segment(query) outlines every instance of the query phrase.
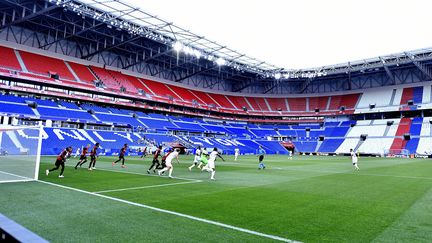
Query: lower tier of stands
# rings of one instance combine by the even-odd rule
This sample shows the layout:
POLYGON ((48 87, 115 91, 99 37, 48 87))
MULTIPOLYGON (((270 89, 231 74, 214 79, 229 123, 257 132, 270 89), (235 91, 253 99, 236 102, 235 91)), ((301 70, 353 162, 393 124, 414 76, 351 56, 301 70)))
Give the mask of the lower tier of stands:
MULTIPOLYGON (((208 148, 216 147, 231 155, 237 147, 244 154, 255 153, 260 145, 264 147, 268 154, 286 154, 287 150, 281 145, 280 140, 291 140, 295 146, 295 152, 315 153, 348 153, 351 148, 361 153, 382 155, 387 151, 404 150, 411 154, 432 154, 432 132, 430 124, 430 118, 414 118, 392 119, 393 123, 382 125, 387 120, 379 120, 359 121, 353 126, 343 122, 330 124, 326 127, 318 128, 311 124, 312 129, 306 126, 284 126, 285 134, 290 134, 289 136, 281 135, 275 124, 275 129, 265 128, 260 130, 273 131, 271 135, 266 132, 259 135, 252 131, 260 129, 250 129, 246 126, 241 128, 235 128, 227 124, 212 125, 199 120, 182 128, 180 127, 188 122, 180 121, 174 122, 179 127, 175 127, 171 120, 159 118, 140 119, 150 127, 160 122, 167 123, 166 126, 159 125, 157 132, 146 131, 134 132, 103 131, 84 129, 54 128, 44 128, 42 154, 49 155, 58 154, 65 146, 81 147, 99 142, 103 151, 107 153, 118 150, 125 142, 136 148, 145 146, 142 141, 156 145, 164 143, 177 142, 186 144, 190 147, 202 146, 208 148), (398 134, 387 135, 394 125, 396 131, 402 129, 408 133, 398 134), (172 135, 176 130, 189 135, 172 135), (188 128, 194 130, 195 134, 185 133, 188 128), (211 130, 216 127, 221 129, 215 132, 211 130), (214 134, 210 137, 204 130, 214 134), (202 131, 196 132, 197 128, 202 128, 202 131), (339 130, 344 132, 334 133, 339 130), (173 127, 167 128, 168 124, 173 127), (149 119, 153 123, 148 123, 149 119)), ((0 146, 10 153, 17 153, 25 150, 28 141, 37 138, 33 130, 18 132, 9 131, 1 133, 0 146)), ((99 114, 99 118, 108 118, 99 114)), ((138 123, 138 119, 131 117, 127 119, 135 119, 138 123)), ((260 127, 255 125, 250 127, 260 127)))
MULTIPOLYGON (((235 146, 241 146, 242 153, 254 153, 259 145, 263 145, 269 153, 287 153, 278 141, 292 141, 296 148, 296 152, 347 153, 351 149, 370 154, 382 154, 387 150, 395 151, 400 150, 406 150, 410 153, 431 153, 432 149, 429 141, 432 134, 430 118, 426 117, 365 120, 349 120, 294 125, 278 124, 257 124, 242 122, 207 121, 200 118, 191 118, 168 115, 149 113, 110 107, 103 107, 92 104, 72 103, 63 101, 6 95, 0 95, 0 115, 6 117, 21 117, 44 120, 63 121, 98 126, 127 128, 131 131, 140 131, 142 134, 86 130, 68 130, 64 128, 46 128, 47 137, 61 137, 65 139, 56 140, 46 139, 44 143, 55 142, 47 147, 56 148, 49 151, 44 149, 45 154, 54 154, 64 146, 69 145, 80 147, 86 144, 93 144, 97 141, 107 144, 109 149, 114 149, 121 146, 126 140, 116 139, 116 136, 126 137, 130 144, 134 144, 142 136, 152 137, 156 143, 169 142, 176 140, 188 140, 193 146, 200 145, 208 147, 216 146, 231 154, 235 146), (189 136, 185 138, 172 136, 166 134, 180 134, 189 136), (65 131, 70 135, 62 135, 65 131), (243 141, 252 141, 247 143, 243 141)), ((1 148, 6 143, 10 144, 11 138, 2 140, 1 148)), ((15 148, 19 149, 18 143, 14 143, 15 148)), ((4 123, 11 119, 3 119, 4 123)))

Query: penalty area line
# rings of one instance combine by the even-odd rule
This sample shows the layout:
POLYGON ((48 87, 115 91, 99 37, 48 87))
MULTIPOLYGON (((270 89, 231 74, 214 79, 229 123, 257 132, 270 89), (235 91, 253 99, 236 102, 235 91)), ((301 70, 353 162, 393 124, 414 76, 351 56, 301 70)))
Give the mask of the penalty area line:
POLYGON ((145 186, 137 187, 124 188, 120 189, 105 190, 93 192, 94 193, 98 194, 103 193, 116 192, 120 191, 137 190, 149 188, 162 187, 178 185, 187 184, 197 183, 202 182, 201 180, 198 180, 194 181, 190 181, 174 183, 170 183, 154 185, 145 186))
POLYGON ((163 209, 143 204, 133 202, 117 198, 95 193, 71 187, 61 185, 49 182, 38 180, 38 182, 45 184, 62 188, 95 196, 123 203, 130 205, 148 209, 185 218, 221 227, 241 232, 266 238, 280 241, 284 242, 297 243, 301 243, 298 241, 292 240, 278 236, 263 233, 234 226, 222 223, 215 221, 205 219, 185 214, 163 209))

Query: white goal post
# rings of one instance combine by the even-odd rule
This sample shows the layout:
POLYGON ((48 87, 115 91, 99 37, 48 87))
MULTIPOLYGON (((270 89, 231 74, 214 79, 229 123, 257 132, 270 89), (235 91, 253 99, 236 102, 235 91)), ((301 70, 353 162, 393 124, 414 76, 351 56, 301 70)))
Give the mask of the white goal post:
POLYGON ((4 126, 0 126, 0 183, 38 180, 40 160, 41 156, 42 142, 43 126, 4 126))

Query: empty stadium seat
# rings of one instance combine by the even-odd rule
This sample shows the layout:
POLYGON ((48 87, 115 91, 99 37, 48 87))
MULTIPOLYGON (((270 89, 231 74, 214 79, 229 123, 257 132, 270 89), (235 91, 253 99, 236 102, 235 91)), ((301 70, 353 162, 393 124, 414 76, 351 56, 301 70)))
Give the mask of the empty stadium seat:
POLYGON ((93 84, 95 79, 97 79, 91 72, 87 66, 80 64, 72 62, 68 62, 69 66, 73 69, 75 73, 82 82, 86 82, 90 84, 93 84))
POLYGON ((0 66, 3 67, 10 69, 17 70, 22 70, 15 53, 13 49, 6 47, 0 46, 0 66))
POLYGON ((292 111, 306 111, 306 98, 288 98, 288 104, 291 112, 292 111))
POLYGON ((288 109, 286 105, 286 99, 284 98, 265 98, 265 101, 266 99, 269 106, 270 106, 271 110, 276 111, 288 111, 288 109))
POLYGON ((48 76, 49 72, 53 72, 59 75, 60 79, 75 80, 75 79, 63 60, 58 59, 49 57, 28 52, 20 51, 20 54, 28 70, 34 73, 42 74, 48 76))

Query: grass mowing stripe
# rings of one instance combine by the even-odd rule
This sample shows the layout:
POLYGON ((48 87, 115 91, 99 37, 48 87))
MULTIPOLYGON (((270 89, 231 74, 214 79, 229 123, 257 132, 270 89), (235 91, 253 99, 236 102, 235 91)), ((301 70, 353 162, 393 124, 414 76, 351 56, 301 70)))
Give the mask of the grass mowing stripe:
POLYGON ((317 170, 309 170, 295 169, 285 168, 287 169, 280 168, 280 170, 294 171, 311 172, 319 172, 337 174, 354 174, 362 176, 374 176, 389 177, 400 178, 413 179, 417 179, 432 180, 432 178, 428 177, 406 176, 394 175, 383 174, 369 173, 362 173, 360 169, 360 171, 354 171, 354 170, 342 172, 333 171, 317 170))
POLYGON ((106 190, 94 192, 92 193, 99 193, 116 192, 121 191, 136 190, 148 188, 162 187, 169 186, 185 184, 198 183, 203 181, 199 180, 195 180, 197 181, 192 181, 173 183, 162 184, 156 185, 144 186, 138 187, 134 187, 118 189, 106 190))
POLYGON ((123 203, 139 207, 146 208, 152 210, 182 217, 201 222, 218 226, 225 228, 234 230, 254 235, 284 242, 297 243, 301 243, 298 241, 292 240, 278 236, 263 233, 234 226, 214 221, 200 218, 176 212, 158 208, 146 205, 125 200, 96 193, 90 192, 83 190, 44 181, 38 181, 38 182, 58 187, 71 190, 88 194, 123 203))
MULTIPOLYGON (((351 170, 343 171, 339 171, 319 170, 314 170, 300 169, 285 167, 273 167, 273 169, 279 170, 290 171, 311 172, 321 173, 340 174, 354 174, 362 176, 374 176, 389 177, 400 178, 413 179, 417 179, 432 180, 432 177, 427 177, 409 176, 393 175, 385 174, 367 173, 363 173, 362 174, 362 170, 358 171, 351 170)), ((246 166, 236 166, 239 167, 248 167, 246 166)), ((242 164, 245 165, 251 165, 249 164, 242 164)), ((368 169, 364 170, 363 171, 367 171, 368 169)))
POLYGON ((424 194, 424 195, 411 205, 411 207, 406 210, 404 214, 403 214, 388 227, 379 235, 371 242, 429 242, 432 237, 432 233, 430 229, 431 224, 430 219, 432 215, 432 207, 429 202, 432 201, 432 188, 424 194))
MULTIPOLYGON (((136 175, 140 175, 154 177, 160 177, 159 175, 155 175, 143 173, 136 172, 124 171, 115 170, 103 168, 98 167, 98 168, 94 170, 106 171, 118 173, 132 174, 136 175)), ((193 181, 197 181, 197 179, 188 178, 176 177, 172 176, 174 177, 171 178, 181 180, 193 181)), ((75 167, 72 165, 65 165, 68 167, 75 167)), ((98 163, 101 164, 101 162, 98 163)))

